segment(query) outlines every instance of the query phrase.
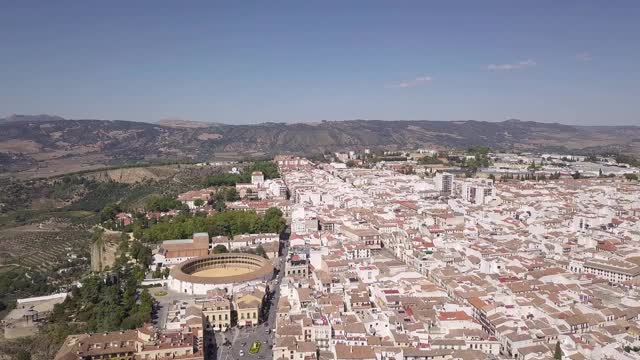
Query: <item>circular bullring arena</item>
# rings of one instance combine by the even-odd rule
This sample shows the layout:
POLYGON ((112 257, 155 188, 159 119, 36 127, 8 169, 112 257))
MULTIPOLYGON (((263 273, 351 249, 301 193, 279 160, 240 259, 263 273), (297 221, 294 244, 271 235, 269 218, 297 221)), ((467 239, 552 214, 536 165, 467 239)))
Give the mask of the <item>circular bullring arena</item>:
POLYGON ((179 292, 196 295, 205 295, 207 291, 215 289, 223 289, 230 294, 241 288, 266 282, 273 277, 273 267, 269 260, 256 255, 244 253, 225 253, 200 257, 187 260, 173 267, 170 272, 169 281, 169 289, 179 292))

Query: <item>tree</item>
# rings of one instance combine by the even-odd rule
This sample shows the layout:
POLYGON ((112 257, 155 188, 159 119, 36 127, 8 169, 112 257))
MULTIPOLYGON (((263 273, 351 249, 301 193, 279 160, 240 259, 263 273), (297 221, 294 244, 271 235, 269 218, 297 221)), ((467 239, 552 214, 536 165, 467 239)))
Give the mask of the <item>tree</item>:
POLYGON ((626 174, 624 175, 626 179, 630 181, 635 181, 633 180, 637 181, 638 179, 638 175, 636 174, 626 174))
POLYGON ((167 279, 170 273, 170 269, 166 267, 162 270, 162 276, 166 279, 167 279))
POLYGON ((94 243, 101 240, 104 233, 104 229, 97 227, 95 227, 92 232, 92 243, 94 243))
POLYGON ((282 218, 283 214, 282 211, 277 208, 272 207, 268 209, 265 213, 264 220, 265 230, 269 232, 281 234, 284 229, 286 225, 284 219, 282 218))
POLYGON ((277 165, 273 162, 269 161, 257 161, 252 163, 243 170, 241 174, 221 173, 209 176, 204 180, 204 185, 208 187, 211 186, 234 186, 238 183, 247 183, 251 181, 251 174, 256 171, 259 171, 263 173, 265 179, 271 179, 280 177, 277 165))
POLYGON ((130 250, 130 254, 132 258, 136 259, 137 262, 145 267, 151 264, 152 258, 152 253, 151 249, 147 246, 142 244, 139 240, 135 240, 131 243, 130 250))
POLYGON ((126 254, 129 250, 129 240, 127 235, 123 232, 121 235, 118 245, 117 252, 117 254, 126 254))
POLYGON ((554 357, 555 360, 561 360, 562 358, 562 352, 559 340, 558 342, 556 342, 554 357))
POLYGON ((477 146, 472 146, 468 148, 468 153, 473 154, 486 155, 488 154, 490 150, 488 147, 479 145, 475 145, 477 146))
POLYGON ((282 212, 276 208, 267 210, 264 216, 260 216, 256 212, 250 211, 225 211, 216 213, 211 216, 197 216, 185 215, 172 218, 171 221, 161 221, 143 230, 141 240, 145 242, 151 242, 156 243, 165 240, 190 238, 195 232, 207 232, 211 236, 216 236, 223 235, 232 237, 235 234, 242 234, 264 232, 280 233, 284 230, 285 222, 282 216, 282 212))
POLYGON ((25 214, 21 213, 17 213, 16 215, 15 213, 14 221, 19 224, 24 223, 27 221, 27 218, 25 214))
POLYGON ((242 177, 238 174, 222 173, 207 177, 204 182, 204 186, 234 186, 238 183, 242 182, 242 177))
POLYGON ((181 202, 169 196, 161 196, 163 197, 154 196, 147 201, 144 208, 148 211, 166 211, 179 208, 182 204, 181 202))
POLYGON ((100 212, 99 217, 101 222, 105 222, 109 220, 114 220, 116 215, 120 210, 118 206, 114 204, 109 204, 104 207, 100 212))
POLYGON ((148 211, 167 211, 171 209, 178 209, 182 207, 182 203, 174 198, 167 196, 152 196, 146 203, 144 208, 148 211))
POLYGON ((140 310, 143 314, 148 315, 148 320, 146 318, 145 321, 146 321, 151 320, 150 316, 153 310, 153 305, 154 301, 152 296, 149 293, 148 289, 144 289, 141 294, 140 297, 140 305, 139 312, 140 310))
POLYGON ((418 159, 418 164, 423 165, 443 164, 443 162, 442 161, 438 159, 436 154, 432 155, 434 156, 425 156, 418 159))
POLYGON ((214 246, 213 250, 213 254, 227 253, 228 251, 228 249, 223 245, 219 244, 215 246, 214 246))
POLYGON ((135 225, 133 229, 133 237, 136 239, 141 239, 144 233, 144 232, 141 226, 137 225, 135 225))
POLYGON ((261 256, 265 258, 268 258, 266 252, 261 244, 256 248, 255 253, 255 254, 261 256))
POLYGON ((279 218, 282 217, 283 214, 281 210, 277 208, 273 207, 270 207, 265 213, 265 219, 275 218, 279 218))
POLYGON ((251 177, 251 173, 255 171, 259 171, 263 173, 265 179, 270 179, 277 178, 280 176, 277 165, 273 162, 269 161, 255 161, 252 165, 248 167, 243 171, 242 175, 245 181, 243 182, 250 182, 251 177))
POLYGON ((224 200, 227 201, 235 201, 239 199, 239 196, 235 188, 234 187, 230 187, 225 189, 224 190, 224 200))
POLYGON ((32 359, 31 354, 27 351, 23 349, 21 350, 19 350, 15 357, 16 360, 30 360, 32 359))
POLYGON ((205 202, 204 201, 203 199, 196 199, 194 202, 194 206, 199 207, 203 206, 205 202))
POLYGON ((224 201, 215 201, 214 204, 214 209, 218 212, 222 212, 226 210, 226 205, 224 201))
POLYGON ((635 167, 640 167, 640 160, 637 159, 631 156, 619 154, 615 157, 616 162, 620 164, 621 163, 625 163, 635 167))

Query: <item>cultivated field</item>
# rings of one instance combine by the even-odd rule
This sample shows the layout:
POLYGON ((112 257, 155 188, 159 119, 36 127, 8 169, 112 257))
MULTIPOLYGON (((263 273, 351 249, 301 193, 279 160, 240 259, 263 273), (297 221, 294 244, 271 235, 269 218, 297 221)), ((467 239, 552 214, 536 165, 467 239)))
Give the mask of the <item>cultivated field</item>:
POLYGON ((0 234, 0 266, 9 265, 17 265, 34 270, 43 271, 49 270, 69 258, 87 252, 90 239, 90 232, 81 227, 69 224, 39 224, 5 228, 0 234))

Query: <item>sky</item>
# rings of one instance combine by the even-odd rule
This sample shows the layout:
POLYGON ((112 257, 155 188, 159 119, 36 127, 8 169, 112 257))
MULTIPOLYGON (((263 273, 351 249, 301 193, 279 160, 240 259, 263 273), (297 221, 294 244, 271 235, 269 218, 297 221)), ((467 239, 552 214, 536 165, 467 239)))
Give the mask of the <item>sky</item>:
POLYGON ((355 119, 410 120, 467 120, 500 121, 512 118, 524 120, 584 125, 640 125, 640 1, 415 1, 331 1, 142 1, 11 1, 0 1, 0 117, 12 114, 49 114, 78 119, 118 119, 150 122, 170 118, 237 124, 267 122, 304 122, 355 119))

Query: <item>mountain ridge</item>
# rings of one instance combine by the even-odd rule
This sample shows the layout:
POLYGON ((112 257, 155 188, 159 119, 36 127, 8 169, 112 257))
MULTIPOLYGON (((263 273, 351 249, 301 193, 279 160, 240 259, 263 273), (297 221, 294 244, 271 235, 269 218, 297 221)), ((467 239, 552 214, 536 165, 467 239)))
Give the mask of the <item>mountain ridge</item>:
POLYGON ((40 122, 60 120, 65 121, 119 121, 161 125, 166 126, 174 123, 181 124, 190 124, 216 126, 244 126, 265 125, 269 124, 276 125, 291 125, 304 124, 315 125, 323 123, 358 122, 428 122, 451 123, 461 123, 470 122, 496 124, 537 124, 560 125, 574 127, 599 128, 607 128, 611 127, 620 128, 640 128, 640 125, 580 125, 566 124, 559 122, 543 122, 513 118, 499 121, 492 121, 469 119, 445 120, 407 119, 357 119, 325 120, 298 122, 284 122, 270 121, 251 123, 235 124, 211 121, 183 119, 184 118, 165 118, 154 121, 144 121, 117 119, 98 119, 94 118, 86 119, 81 118, 75 119, 66 118, 57 115, 43 114, 32 115, 28 114, 13 114, 4 118, 0 118, 0 123, 17 122, 40 122))
POLYGON ((163 124, 120 120, 76 120, 47 115, 15 115, 9 118, 0 119, 0 170, 4 173, 33 173, 38 175, 132 163, 164 161, 210 161, 214 159, 238 159, 246 157, 259 157, 282 153, 309 155, 325 151, 356 150, 367 148, 392 150, 408 148, 430 147, 438 149, 463 148, 474 145, 482 145, 497 149, 516 151, 528 150, 549 151, 563 151, 575 153, 617 152, 635 155, 640 154, 640 126, 582 126, 524 121, 513 119, 497 122, 469 120, 458 121, 406 120, 358 120, 324 121, 309 123, 267 123, 235 125, 215 123, 209 124, 175 119, 163 124))

